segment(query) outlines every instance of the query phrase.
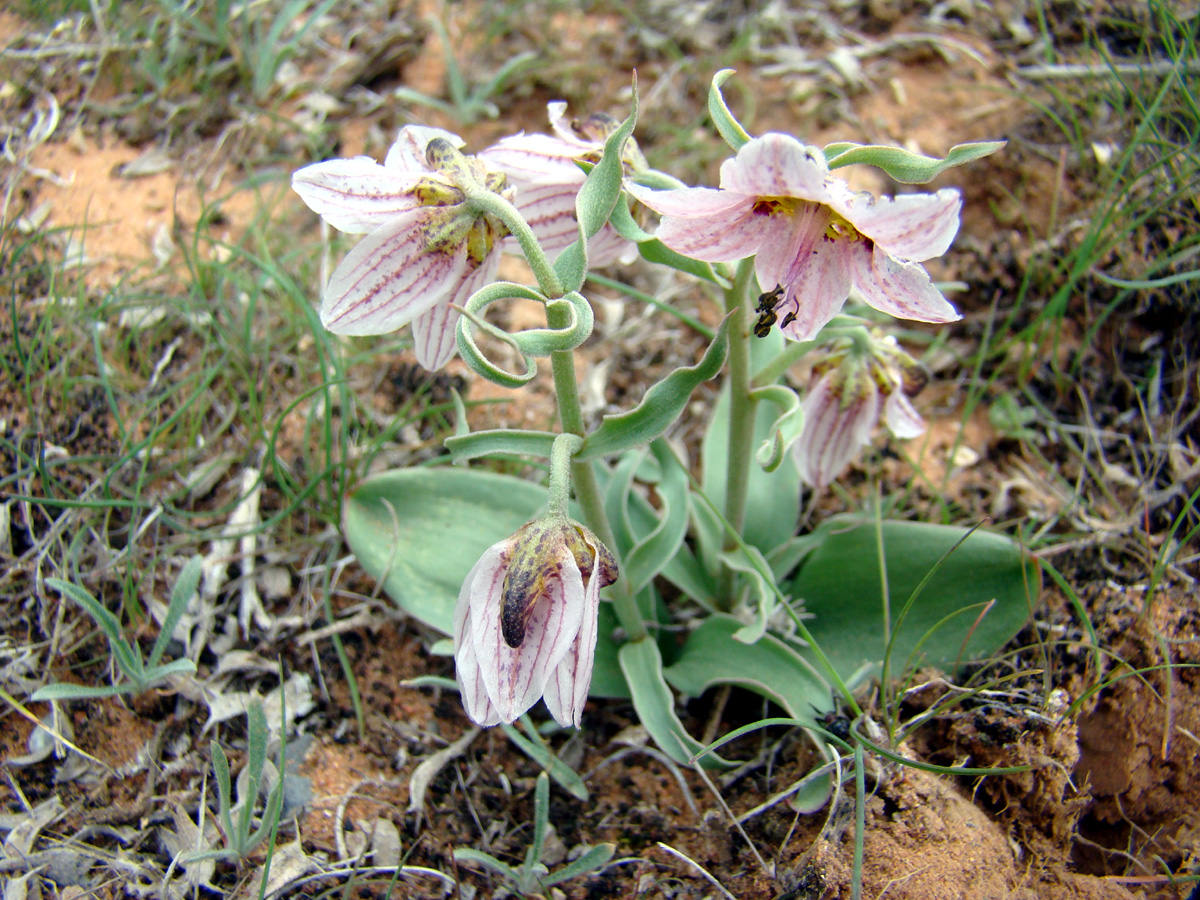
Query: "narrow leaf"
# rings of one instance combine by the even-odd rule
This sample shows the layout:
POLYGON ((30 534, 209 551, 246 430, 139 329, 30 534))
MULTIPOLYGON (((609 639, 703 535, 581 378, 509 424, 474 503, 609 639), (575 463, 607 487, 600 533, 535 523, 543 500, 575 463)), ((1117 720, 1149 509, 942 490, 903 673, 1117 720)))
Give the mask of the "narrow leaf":
POLYGON ((588 268, 587 241, 599 231, 611 216, 621 194, 624 169, 622 158, 623 149, 636 124, 638 112, 638 95, 635 81, 633 91, 631 113, 606 140, 602 157, 588 175, 576 198, 576 211, 581 237, 561 252, 553 265, 566 292, 577 291, 582 288, 588 268))
POLYGON ((520 873, 511 867, 487 853, 467 848, 456 848, 453 852, 453 857, 456 862, 474 863, 491 869, 510 881, 515 885, 520 883, 520 873))
POLYGON ((795 391, 783 385, 772 385, 753 391, 753 396, 760 401, 772 402, 780 413, 768 429, 768 437, 759 446, 756 452, 756 461, 765 472, 773 472, 780 467, 787 452, 802 434, 805 419, 802 405, 795 391))
MULTIPOLYGON (((632 700, 639 719, 661 749, 677 762, 686 765, 704 746, 689 735, 676 714, 672 695, 663 674, 662 659, 657 644, 651 639, 625 643, 619 650, 620 665, 631 691, 632 700)), ((722 767, 730 764, 713 754, 708 754, 702 763, 707 767, 722 767)))
POLYGON ((464 463, 475 458, 505 454, 510 455, 549 458, 555 435, 549 432, 508 429, 493 429, 446 438, 444 445, 450 451, 454 463, 464 463))
POLYGON ((150 653, 146 665, 148 670, 156 667, 173 635, 174 630, 187 608, 188 603, 196 594, 202 570, 202 558, 194 555, 187 563, 181 572, 173 588, 166 615, 162 624, 160 632, 150 653))
POLYGON ((184 658, 160 665, 146 671, 147 686, 152 686, 174 675, 187 675, 194 674, 196 670, 195 664, 192 660, 184 658))
POLYGON ((728 348, 728 315, 722 322, 715 337, 700 362, 696 366, 677 369, 648 389, 641 403, 632 410, 619 415, 605 417, 600 427, 587 438, 583 448, 575 458, 582 461, 615 454, 647 443, 664 433, 683 411, 695 387, 718 374, 724 362, 728 348))
POLYGON ((724 69, 716 73, 712 80, 708 97, 708 108, 709 114, 718 132, 735 152, 752 139, 733 115, 726 104, 721 91, 722 84, 736 72, 732 69, 724 69))
POLYGON ((578 773, 554 754, 550 748, 543 743, 538 743, 523 734, 512 725, 502 724, 502 729, 515 746, 541 767, 550 777, 570 794, 585 803, 589 798, 589 792, 578 773))
POLYGON ((47 578, 45 582, 47 586, 60 592, 84 608, 106 635, 111 643, 115 644, 125 641, 120 623, 114 615, 87 591, 69 582, 54 578, 47 578))
POLYGON ((30 697, 31 702, 58 701, 99 698, 114 696, 124 693, 131 693, 135 690, 135 686, 129 683, 105 686, 94 686, 59 683, 55 683, 38 688, 30 697))
POLYGON ((975 142, 953 146, 944 159, 922 155, 897 147, 878 145, 862 145, 850 142, 837 142, 824 147, 828 164, 831 169, 854 164, 865 164, 881 168, 894 180, 907 184, 925 184, 948 169, 993 154, 1005 146, 1005 141, 975 142))
POLYGON ((579 877, 602 867, 611 859, 615 852, 615 845, 610 843, 604 843, 591 848, 576 860, 549 876, 543 879, 544 883, 548 887, 579 877))
POLYGON ((640 540, 623 558, 623 564, 633 592, 638 592, 668 564, 682 544, 688 528, 688 476, 675 461, 674 455, 661 437, 651 443, 651 450, 659 463, 663 475, 655 486, 662 504, 657 524, 652 531, 640 540))

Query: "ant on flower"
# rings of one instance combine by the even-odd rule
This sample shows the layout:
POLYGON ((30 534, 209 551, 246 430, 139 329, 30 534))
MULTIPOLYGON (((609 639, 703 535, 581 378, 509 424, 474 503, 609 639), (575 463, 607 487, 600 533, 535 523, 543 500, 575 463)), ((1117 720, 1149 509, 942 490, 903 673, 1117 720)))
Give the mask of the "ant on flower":
MULTIPOLYGON (((760 338, 766 337, 777 320, 777 314, 774 308, 782 298, 785 291, 783 285, 778 285, 773 289, 760 295, 755 312, 759 313, 759 317, 753 328, 754 334, 760 338)), ((794 314, 788 313, 791 318, 795 318, 794 314)), ((790 320, 785 319, 785 324, 790 320)))

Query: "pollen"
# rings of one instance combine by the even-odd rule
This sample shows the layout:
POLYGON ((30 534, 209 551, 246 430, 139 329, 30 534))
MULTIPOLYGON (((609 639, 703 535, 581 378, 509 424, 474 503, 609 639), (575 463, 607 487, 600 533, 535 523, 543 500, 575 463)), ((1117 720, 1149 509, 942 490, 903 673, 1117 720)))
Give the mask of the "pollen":
POLYGON ((830 220, 825 229, 825 236, 831 240, 859 241, 863 239, 861 233, 847 220, 836 212, 829 211, 830 220))

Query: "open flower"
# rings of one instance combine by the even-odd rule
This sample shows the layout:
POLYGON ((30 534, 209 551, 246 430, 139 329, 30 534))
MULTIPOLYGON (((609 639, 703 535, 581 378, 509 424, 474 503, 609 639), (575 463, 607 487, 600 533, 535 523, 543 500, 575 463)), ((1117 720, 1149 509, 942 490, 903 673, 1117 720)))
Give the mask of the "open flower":
POLYGON ((320 312, 322 324, 333 333, 352 335, 383 334, 412 323, 416 356, 421 365, 433 371, 443 366, 456 353, 455 328, 459 314, 450 305, 463 305, 470 295, 496 278, 501 241, 509 232, 498 220, 475 209, 467 198, 467 186, 501 192, 505 189, 504 176, 457 152, 463 141, 447 131, 419 126, 404 126, 382 165, 367 157, 326 161, 302 168, 293 174, 292 186, 308 206, 341 232, 366 234, 335 270, 324 292, 320 312))
POLYGON ((472 720, 484 726, 513 722, 543 697, 552 716, 560 725, 579 727, 591 680, 596 639, 600 588, 609 585, 618 577, 615 559, 593 533, 575 521, 553 516, 528 523, 512 536, 490 547, 466 576, 454 613, 454 638, 457 679, 465 709, 472 720))
MULTIPOLYGON (((506 175, 509 183, 517 188, 516 206, 537 233, 542 247, 552 259, 578 238, 579 231, 575 213, 576 198, 586 178, 576 161, 595 163, 601 158, 607 138, 619 124, 609 116, 596 114, 581 122, 567 121, 565 102, 555 101, 548 104, 548 114, 554 134, 518 134, 504 138, 479 153, 479 157, 506 175)), ((621 236, 607 224, 589 241, 589 262, 594 268, 617 262, 631 262, 637 255, 636 245, 621 236)), ((624 159, 626 169, 645 168, 647 164, 631 138, 626 144, 624 159)))
POLYGON ((794 340, 809 340, 838 313, 852 289, 872 307, 900 318, 931 322, 954 321, 959 315, 932 282, 921 262, 944 254, 958 229, 961 198, 955 190, 877 198, 852 191, 844 181, 832 177, 822 152, 783 134, 770 133, 750 141, 720 167, 720 189, 694 188, 657 192, 627 182, 629 193, 664 216, 656 236, 672 250, 708 262, 732 262, 754 255, 758 280, 765 290, 779 285, 784 290, 775 310, 784 334, 794 340))
POLYGON ((803 430, 793 448, 800 474, 806 483, 822 488, 836 479, 870 440, 882 407, 889 430, 896 438, 909 439, 924 432, 926 425, 908 399, 923 387, 924 374, 916 362, 895 344, 894 339, 872 336, 870 351, 864 355, 848 343, 836 349, 814 370, 819 376, 803 401, 805 417, 803 430))

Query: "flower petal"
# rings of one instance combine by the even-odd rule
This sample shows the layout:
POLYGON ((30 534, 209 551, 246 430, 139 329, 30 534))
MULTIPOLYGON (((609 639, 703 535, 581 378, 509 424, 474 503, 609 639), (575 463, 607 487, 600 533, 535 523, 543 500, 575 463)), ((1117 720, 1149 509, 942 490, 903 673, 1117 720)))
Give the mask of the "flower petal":
POLYGON ((735 157, 724 162, 720 171, 720 185, 723 190, 761 198, 792 197, 826 204, 830 198, 828 184, 829 171, 823 155, 819 149, 804 145, 789 135, 769 133, 749 142, 740 149, 735 157))
POLYGON ((878 418, 878 393, 873 388, 856 397, 843 409, 841 393, 834 389, 832 379, 827 374, 810 390, 803 403, 805 414, 804 430, 795 447, 797 465, 802 478, 810 485, 823 488, 833 481, 854 458, 870 437, 871 430, 878 418))
POLYGON ((498 143, 481 151, 477 156, 505 173, 513 183, 518 185, 554 181, 571 180, 582 184, 585 176, 573 160, 588 149, 561 139, 543 134, 519 134, 501 139, 498 143))
MULTIPOLYGON (((595 647, 597 642, 600 581, 599 573, 594 571, 585 588, 585 609, 580 629, 569 651, 548 679, 544 692, 544 699, 551 714, 560 725, 580 727, 582 714, 588 696, 594 663, 595 647)), ((593 554, 598 552, 593 546, 593 554)))
POLYGON ((846 209, 839 209, 860 233, 868 237, 894 257, 919 262, 943 255, 949 247, 958 230, 962 199, 957 190, 943 189, 934 194, 918 193, 876 198, 866 193, 854 194, 846 209))
POLYGON ((469 717, 478 724, 486 726, 499 724, 499 715, 488 696, 484 681, 494 677, 494 672, 485 677, 482 671, 483 664, 495 669, 495 659, 477 656, 472 631, 472 603, 491 607, 493 616, 499 618, 501 590, 506 569, 507 554, 512 543, 510 539, 498 543, 489 548, 472 568, 463 583, 456 605, 453 619, 456 671, 462 701, 469 717))
POLYGON ((406 173, 387 169, 368 157, 362 156, 349 159, 336 159, 307 166, 293 173, 292 187, 308 206, 335 228, 347 233, 367 233, 384 225, 403 213, 417 208, 419 203, 413 194, 415 179, 406 173))
POLYGON ((916 437, 925 432, 926 424, 908 398, 902 391, 896 390, 889 396, 885 405, 885 415, 888 428, 894 436, 900 439, 908 439, 916 437))
POLYGON ((794 218, 779 218, 788 223, 788 231, 777 229, 767 233, 756 259, 756 276, 764 290, 781 283, 786 289, 785 302, 776 307, 782 330, 789 339, 801 341, 811 339, 839 312, 849 294, 851 281, 845 241, 828 239, 824 233, 828 217, 823 207, 805 205, 794 218))
POLYGON ((519 187, 516 198, 516 206, 533 230, 544 250, 552 258, 579 237, 578 223, 575 217, 575 201, 582 182, 582 178, 579 182, 566 182, 535 184, 519 187))
POLYGON ((445 302, 438 303, 414 319, 412 324, 415 354, 420 365, 430 371, 437 371, 452 359, 457 351, 456 328, 460 313, 452 308, 451 304, 463 306, 471 295, 494 279, 498 266, 499 253, 491 253, 482 264, 471 269, 469 264, 461 282, 453 288, 445 302))
POLYGON ((349 335, 381 334, 399 329, 448 296, 462 279, 467 262, 465 244, 452 254, 429 250, 422 226, 429 211, 423 208, 406 213, 367 235, 351 250, 333 274, 324 294, 321 310, 322 324, 331 332, 349 335))
POLYGON ((641 202, 664 215, 656 236, 671 249, 688 256, 711 262, 732 262, 753 255, 763 241, 764 230, 772 227, 771 216, 754 210, 754 199, 730 192, 704 188, 691 188, 657 192, 626 182, 626 190, 641 202))
POLYGON ((855 242, 847 245, 853 247, 850 257, 850 269, 853 286, 865 302, 877 309, 899 318, 934 323, 942 323, 959 320, 961 316, 933 284, 926 270, 919 263, 902 261, 891 257, 879 245, 870 250, 865 242, 855 242))
POLYGON ((461 137, 443 129, 429 126, 407 125, 400 129, 396 140, 389 150, 383 165, 390 170, 422 174, 427 174, 432 171, 426 156, 426 148, 431 140, 438 137, 443 138, 460 150, 466 143, 461 137))
POLYGON ((645 205, 664 216, 692 219, 736 215, 742 207, 753 204, 754 198, 734 192, 709 188, 686 188, 667 190, 654 190, 626 179, 623 186, 628 193, 645 205))
POLYGON ((624 238, 610 225, 606 225, 588 242, 589 264, 591 268, 602 268, 618 261, 626 265, 632 263, 638 256, 637 244, 624 238))
POLYGON ((574 561, 567 552, 561 560, 556 572, 547 576, 544 593, 535 603, 526 627, 524 640, 518 648, 510 648, 502 636, 498 605, 493 616, 491 606, 472 606, 472 630, 477 657, 495 659, 495 668, 484 667, 480 669, 488 695, 497 710, 502 721, 511 723, 532 706, 542 695, 550 675, 570 650, 583 622, 586 601, 582 578, 574 561))

